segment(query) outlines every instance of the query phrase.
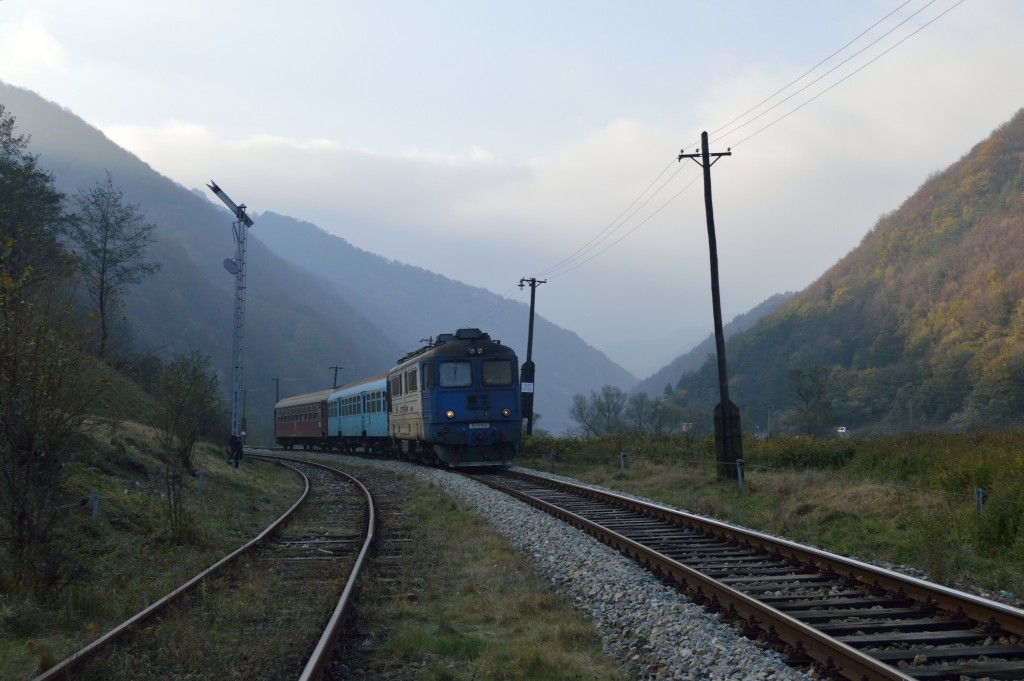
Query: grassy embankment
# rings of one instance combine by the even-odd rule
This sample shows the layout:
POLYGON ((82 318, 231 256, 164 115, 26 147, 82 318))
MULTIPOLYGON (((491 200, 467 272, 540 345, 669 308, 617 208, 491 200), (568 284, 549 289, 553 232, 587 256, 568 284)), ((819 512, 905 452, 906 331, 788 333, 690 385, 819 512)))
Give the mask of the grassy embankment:
POLYGON ((41 595, 14 590, 0 595, 0 679, 28 679, 85 645, 248 540, 292 503, 300 489, 293 473, 278 468, 245 466, 233 472, 217 447, 201 445, 194 460, 204 475, 201 495, 197 478, 185 481, 185 508, 189 516, 190 538, 185 544, 171 541, 160 464, 153 449, 156 436, 152 427, 126 422, 118 426, 115 446, 109 443, 109 425, 98 426, 78 442, 74 459, 67 467, 66 488, 61 492, 69 508, 55 538, 71 571, 69 580, 41 595), (99 494, 97 520, 92 520, 92 501, 80 506, 76 502, 95 492, 99 494))
POLYGON ((745 489, 717 477, 712 441, 687 442, 677 439, 642 439, 619 437, 585 440, 534 438, 517 464, 570 476, 850 556, 909 565, 926 571, 932 579, 951 585, 970 585, 1024 597, 1024 432, 995 432, 961 435, 914 434, 892 438, 815 440, 803 438, 783 438, 767 441, 744 439, 745 489), (980 516, 976 513, 975 487, 984 488, 989 493, 980 516), (621 469, 619 452, 627 452, 625 469, 621 469))
POLYGON ((470 681, 476 679, 567 681, 571 679, 614 680, 624 678, 605 654, 593 622, 565 599, 551 593, 546 582, 532 568, 529 557, 511 546, 497 531, 461 503, 424 484, 408 482, 411 493, 398 515, 412 520, 412 538, 390 564, 395 568, 384 581, 361 590, 359 638, 365 638, 370 647, 364 650, 358 640, 349 664, 357 671, 353 678, 435 681, 470 681))
MULTIPOLYGON (((170 531, 155 427, 159 410, 152 398, 127 381, 105 372, 101 379, 109 383, 90 428, 75 441, 60 494, 65 512, 54 539, 71 569, 69 580, 41 595, 19 588, 0 562, 0 622, 0 679, 29 679, 123 621, 255 535, 290 505, 299 492, 297 478, 287 469, 245 464, 233 471, 226 463, 223 448, 203 443, 196 452, 195 465, 204 472, 201 495, 197 478, 186 478, 184 500, 190 531, 185 542, 175 542, 170 531), (91 493, 99 493, 97 521, 92 521, 92 505, 77 503, 91 493), (112 413, 134 420, 112 421, 112 413)), ((569 604, 551 595, 532 573, 526 560, 484 523, 434 489, 416 485, 403 512, 413 519, 416 538, 399 560, 402 569, 395 581, 400 595, 371 608, 375 624, 385 635, 377 651, 382 665, 412 670, 417 679, 501 678, 506 679, 619 678, 612 662, 600 653, 600 641, 591 623, 569 604)), ((270 612, 272 595, 257 600, 270 612)))

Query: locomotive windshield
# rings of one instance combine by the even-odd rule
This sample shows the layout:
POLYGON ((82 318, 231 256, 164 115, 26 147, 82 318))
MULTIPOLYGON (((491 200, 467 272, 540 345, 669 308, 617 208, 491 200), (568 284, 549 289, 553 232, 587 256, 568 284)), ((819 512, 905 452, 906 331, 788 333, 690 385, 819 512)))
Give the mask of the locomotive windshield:
POLYGON ((470 361, 453 361, 440 363, 438 367, 439 373, 439 383, 440 387, 470 387, 472 384, 472 370, 470 361))
POLYGON ((513 374, 512 363, 508 360, 486 360, 482 362, 482 381, 485 386, 508 386, 513 384, 513 374))

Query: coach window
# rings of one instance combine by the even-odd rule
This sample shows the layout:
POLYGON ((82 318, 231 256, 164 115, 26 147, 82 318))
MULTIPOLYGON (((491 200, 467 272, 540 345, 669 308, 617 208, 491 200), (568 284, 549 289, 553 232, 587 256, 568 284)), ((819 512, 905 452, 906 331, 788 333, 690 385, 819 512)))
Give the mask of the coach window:
POLYGON ((507 386, 512 385, 513 381, 512 363, 507 360, 484 360, 482 363, 482 381, 485 386, 507 386))
POLYGON ((439 364, 439 383, 440 387, 448 388, 455 387, 468 387, 472 385, 472 378, 471 363, 467 361, 452 361, 439 364))

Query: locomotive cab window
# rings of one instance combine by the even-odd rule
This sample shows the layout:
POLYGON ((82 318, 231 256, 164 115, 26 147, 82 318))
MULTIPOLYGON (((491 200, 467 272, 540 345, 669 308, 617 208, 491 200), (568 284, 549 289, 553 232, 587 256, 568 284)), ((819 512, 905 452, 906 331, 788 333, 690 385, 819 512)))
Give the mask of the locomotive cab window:
POLYGON ((438 367, 439 373, 439 383, 440 387, 450 388, 455 387, 470 387, 472 384, 472 374, 471 363, 468 361, 454 361, 440 363, 438 367))
POLYGON ((512 363, 508 360, 483 360, 481 367, 482 382, 486 386, 508 386, 513 384, 513 372, 512 363))
POLYGON ((422 365, 422 381, 424 390, 428 390, 434 387, 434 376, 433 363, 427 362, 422 365))

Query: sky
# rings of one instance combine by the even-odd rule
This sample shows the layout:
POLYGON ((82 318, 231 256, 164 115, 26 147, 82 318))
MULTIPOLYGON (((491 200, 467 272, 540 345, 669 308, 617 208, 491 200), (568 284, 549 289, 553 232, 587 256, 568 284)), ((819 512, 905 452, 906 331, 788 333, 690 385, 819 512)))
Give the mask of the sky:
MULTIPOLYGON (((678 155, 697 151, 704 130, 712 153, 729 151, 711 169, 722 312, 726 322, 775 294, 804 289, 855 247, 883 215, 897 209, 929 176, 956 161, 1024 106, 1024 3, 1008 0, 605 1, 595 0, 276 1, 0 0, 0 80, 29 89, 75 113, 165 176, 191 189, 213 180, 254 216, 266 210, 308 221, 368 251, 492 291, 512 301, 530 301, 521 279, 538 278, 536 313, 570 330, 643 379, 712 331, 709 247, 701 166, 678 155)), ((491 309, 467 310, 467 326, 486 328, 491 309)))

